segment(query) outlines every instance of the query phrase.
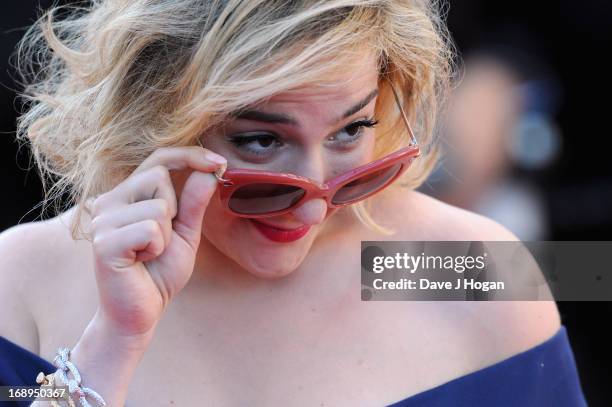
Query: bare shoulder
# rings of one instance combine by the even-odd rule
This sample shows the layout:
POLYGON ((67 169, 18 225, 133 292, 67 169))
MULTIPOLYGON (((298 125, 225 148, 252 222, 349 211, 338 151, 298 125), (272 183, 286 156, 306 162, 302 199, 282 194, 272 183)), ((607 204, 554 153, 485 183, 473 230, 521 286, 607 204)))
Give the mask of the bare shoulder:
POLYGON ((473 240, 490 241, 494 240, 507 241, 519 240, 512 232, 502 225, 491 219, 476 213, 457 207, 448 204, 418 191, 396 189, 385 195, 383 199, 376 203, 378 214, 376 218, 382 218, 385 225, 389 225, 398 235, 393 237, 399 239, 403 238, 417 240, 473 240))
MULTIPOLYGON (((474 328, 472 332, 487 333, 479 338, 474 338, 489 355, 484 355, 483 364, 508 357, 542 343, 558 332, 562 321, 555 301, 492 301, 490 302, 452 302, 453 313, 460 312, 474 328)), ((447 241, 451 240, 466 241, 518 241, 516 235, 499 223, 489 218, 448 204, 416 191, 404 191, 400 194, 392 193, 382 206, 383 210, 379 214, 384 214, 384 224, 389 225, 396 231, 391 240, 416 240, 447 241)), ((450 303, 439 307, 445 310, 450 303)))
POLYGON ((50 304, 58 300, 67 306, 70 298, 78 297, 78 291, 71 288, 92 284, 86 280, 92 277, 90 273, 77 273, 88 263, 87 241, 74 241, 70 235, 69 222, 72 211, 68 211, 52 219, 21 224, 9 228, 0 233, 0 335, 37 354, 39 353, 41 331, 46 329, 45 325, 49 320, 50 304))

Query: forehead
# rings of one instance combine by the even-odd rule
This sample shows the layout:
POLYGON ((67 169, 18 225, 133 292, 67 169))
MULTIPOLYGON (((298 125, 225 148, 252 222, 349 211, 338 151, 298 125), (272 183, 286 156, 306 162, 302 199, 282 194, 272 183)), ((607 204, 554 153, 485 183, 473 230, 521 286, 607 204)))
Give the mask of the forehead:
POLYGON ((257 104, 256 107, 279 108, 285 111, 314 108, 324 111, 331 115, 344 111, 348 105, 361 99, 376 89, 379 77, 378 59, 372 53, 365 53, 355 56, 354 61, 330 63, 330 68, 321 80, 297 86, 291 89, 275 95, 257 104))

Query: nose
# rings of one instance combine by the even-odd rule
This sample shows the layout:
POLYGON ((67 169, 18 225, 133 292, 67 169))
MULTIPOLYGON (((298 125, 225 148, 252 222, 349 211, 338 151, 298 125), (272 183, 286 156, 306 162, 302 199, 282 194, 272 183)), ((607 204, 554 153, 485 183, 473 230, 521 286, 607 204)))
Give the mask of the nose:
POLYGON ((302 223, 309 225, 315 225, 323 222, 326 216, 328 208, 325 199, 313 199, 306 202, 304 204, 292 211, 293 216, 302 223))
MULTIPOLYGON (((311 149, 303 152, 301 158, 293 167, 294 173, 322 183, 325 179, 328 170, 323 155, 319 149, 311 149)), ((292 211, 292 215, 299 221, 304 224, 313 225, 319 224, 325 219, 328 209, 326 200, 319 198, 309 200, 299 207, 292 211)))

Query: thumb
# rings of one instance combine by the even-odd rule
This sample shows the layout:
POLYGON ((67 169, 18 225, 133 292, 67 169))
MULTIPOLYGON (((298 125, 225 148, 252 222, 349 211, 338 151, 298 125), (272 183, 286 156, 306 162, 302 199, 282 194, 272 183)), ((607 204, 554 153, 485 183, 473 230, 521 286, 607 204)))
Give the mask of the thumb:
POLYGON ((173 222, 173 230, 181 237, 196 251, 200 241, 203 218, 206 208, 217 186, 217 181, 213 174, 202 172, 195 170, 190 175, 184 185, 179 201, 177 215, 173 222))

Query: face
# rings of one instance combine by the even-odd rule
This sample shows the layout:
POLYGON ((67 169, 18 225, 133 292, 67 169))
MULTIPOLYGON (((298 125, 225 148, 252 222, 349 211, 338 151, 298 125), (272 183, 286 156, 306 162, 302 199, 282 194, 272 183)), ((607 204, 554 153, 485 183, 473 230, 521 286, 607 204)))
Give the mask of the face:
MULTIPOLYGON (((252 106, 243 113, 224 124, 222 129, 201 138, 203 146, 223 156, 228 160, 228 168, 248 168, 299 175, 322 183, 353 168, 372 161, 375 136, 373 125, 378 86, 378 72, 377 59, 373 56, 360 61, 366 61, 332 76, 333 86, 302 86, 274 96, 252 106)), ((206 244, 212 244, 223 254, 249 272, 261 278, 278 278, 291 273, 302 263, 313 243, 335 210, 329 209, 323 199, 311 200, 289 213, 277 216, 257 219, 247 219, 227 214, 216 193, 209 203, 204 219, 203 234, 206 244)))

